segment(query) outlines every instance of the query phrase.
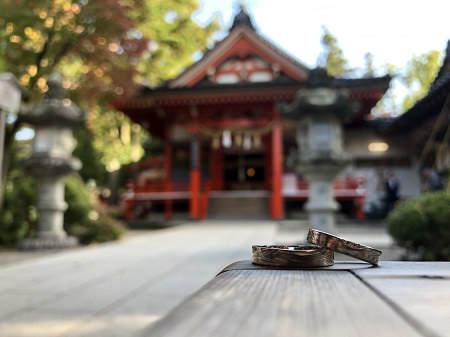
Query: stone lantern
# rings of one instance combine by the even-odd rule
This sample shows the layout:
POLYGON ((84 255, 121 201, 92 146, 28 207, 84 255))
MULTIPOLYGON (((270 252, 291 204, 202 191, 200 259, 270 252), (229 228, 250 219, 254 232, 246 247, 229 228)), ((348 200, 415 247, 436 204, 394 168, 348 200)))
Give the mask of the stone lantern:
POLYGON ((85 113, 68 98, 62 86, 62 78, 56 74, 51 76, 47 82, 48 90, 43 101, 30 111, 21 115, 23 121, 34 126, 35 132, 32 148, 32 155, 23 163, 29 173, 38 180, 38 198, 37 202, 38 216, 38 225, 35 237, 26 239, 21 243, 21 247, 26 249, 41 248, 59 248, 73 246, 77 244, 76 238, 67 236, 63 226, 63 214, 67 207, 64 197, 64 177, 70 173, 81 168, 81 161, 71 156, 76 144, 72 131, 74 127, 83 125, 85 118, 85 113))
POLYGON ((305 177, 309 185, 309 197, 305 206, 311 226, 329 232, 333 232, 335 228, 335 218, 334 214, 338 207, 333 195, 333 182, 338 173, 348 164, 350 160, 343 150, 343 123, 353 117, 355 113, 355 108, 351 103, 345 90, 333 88, 331 84, 333 79, 327 75, 325 69, 318 69, 312 70, 307 88, 301 90, 291 105, 282 107, 283 113, 288 117, 297 121, 296 141, 298 146, 298 150, 293 161, 297 172, 305 177))

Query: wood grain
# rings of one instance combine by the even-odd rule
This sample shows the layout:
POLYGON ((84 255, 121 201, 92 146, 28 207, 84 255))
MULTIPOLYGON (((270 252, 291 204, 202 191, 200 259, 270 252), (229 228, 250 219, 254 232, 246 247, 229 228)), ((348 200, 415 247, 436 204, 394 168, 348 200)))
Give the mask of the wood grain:
POLYGON ((376 291, 413 325, 427 336, 450 336, 450 262, 383 262, 382 267, 375 270, 356 270, 353 272, 376 291))
POLYGON ((232 270, 222 273, 186 301, 164 319, 158 322, 147 332, 146 336, 193 336, 200 337, 243 336, 247 337, 308 336, 341 336, 345 337, 376 336, 424 336, 420 332, 399 314, 363 282, 349 271, 331 270, 262 270, 232 270))

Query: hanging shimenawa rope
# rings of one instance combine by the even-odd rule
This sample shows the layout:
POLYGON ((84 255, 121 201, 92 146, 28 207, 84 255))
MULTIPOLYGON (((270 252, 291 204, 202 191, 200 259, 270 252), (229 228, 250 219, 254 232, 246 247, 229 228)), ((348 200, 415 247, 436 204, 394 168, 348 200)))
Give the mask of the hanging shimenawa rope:
POLYGON ((226 127, 219 129, 213 129, 200 124, 198 126, 199 130, 201 134, 212 138, 221 136, 224 130, 228 130, 234 134, 251 134, 255 136, 261 136, 269 133, 277 122, 278 121, 271 121, 264 126, 260 128, 254 128, 230 127, 226 127))

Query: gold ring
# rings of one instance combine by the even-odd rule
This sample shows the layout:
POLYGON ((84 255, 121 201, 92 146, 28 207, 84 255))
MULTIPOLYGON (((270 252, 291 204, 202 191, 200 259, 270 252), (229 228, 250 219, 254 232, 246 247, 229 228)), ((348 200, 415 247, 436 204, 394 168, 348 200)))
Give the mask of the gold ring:
POLYGON ((382 252, 376 249, 357 243, 346 240, 330 234, 328 233, 313 229, 310 229, 308 233, 307 240, 309 243, 328 248, 332 250, 355 258, 369 263, 376 266, 378 265, 379 257, 382 252))
POLYGON ((334 254, 332 250, 314 245, 281 246, 282 245, 262 246, 254 245, 252 248, 252 263, 254 264, 277 267, 298 268, 310 268, 330 266, 334 264, 334 254))

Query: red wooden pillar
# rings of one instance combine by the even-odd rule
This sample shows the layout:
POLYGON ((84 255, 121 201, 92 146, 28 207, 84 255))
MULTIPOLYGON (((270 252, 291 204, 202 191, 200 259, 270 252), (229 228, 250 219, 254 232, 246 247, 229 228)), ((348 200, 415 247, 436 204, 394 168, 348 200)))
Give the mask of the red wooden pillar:
POLYGON ((216 149, 212 148, 211 151, 210 161, 211 183, 212 184, 211 188, 215 190, 224 190, 224 155, 223 151, 221 147, 216 149))
POLYGON ((280 122, 277 122, 272 129, 271 150, 272 166, 271 164, 272 172, 272 184, 271 207, 271 215, 272 219, 280 219, 284 217, 282 190, 283 159, 283 147, 282 130, 282 126, 280 122))
MULTIPOLYGON (((166 192, 172 191, 172 153, 171 130, 170 126, 167 126, 165 131, 164 142, 164 167, 165 177, 164 188, 166 192)), ((166 220, 172 219, 173 213, 173 200, 167 199, 164 203, 164 215, 166 220)))
POLYGON ((194 131, 191 138, 190 157, 190 216, 193 219, 199 219, 201 215, 200 205, 201 189, 201 175, 200 146, 200 141, 198 132, 194 131))
POLYGON ((356 197, 354 201, 354 210, 353 215, 356 219, 360 220, 364 220, 365 219, 364 204, 365 200, 365 196, 358 196, 360 197, 356 197))
POLYGON ((271 189, 272 187, 272 168, 273 170, 272 163, 272 137, 271 133, 270 135, 264 135, 263 140, 265 156, 264 160, 265 170, 264 185, 266 189, 271 189))

